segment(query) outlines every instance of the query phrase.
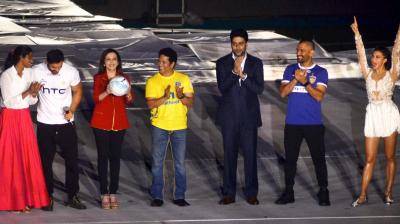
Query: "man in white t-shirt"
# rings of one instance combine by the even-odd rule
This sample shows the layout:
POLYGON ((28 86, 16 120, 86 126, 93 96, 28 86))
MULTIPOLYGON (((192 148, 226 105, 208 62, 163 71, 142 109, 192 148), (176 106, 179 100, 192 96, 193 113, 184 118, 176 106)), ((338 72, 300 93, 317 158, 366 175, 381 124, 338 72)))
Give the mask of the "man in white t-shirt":
POLYGON ((53 211, 53 176, 52 165, 56 151, 56 145, 60 145, 61 155, 65 159, 66 175, 65 183, 68 195, 68 200, 64 205, 78 209, 86 209, 85 205, 81 203, 77 195, 79 191, 78 145, 77 144, 77 136, 74 121, 74 113, 76 112, 82 96, 82 87, 78 70, 70 65, 64 62, 64 56, 61 50, 56 49, 48 51, 46 62, 37 65, 33 67, 33 71, 34 79, 42 84, 42 88, 39 92, 39 102, 37 110, 37 137, 47 188, 51 201, 50 205, 41 209, 48 211, 53 211))

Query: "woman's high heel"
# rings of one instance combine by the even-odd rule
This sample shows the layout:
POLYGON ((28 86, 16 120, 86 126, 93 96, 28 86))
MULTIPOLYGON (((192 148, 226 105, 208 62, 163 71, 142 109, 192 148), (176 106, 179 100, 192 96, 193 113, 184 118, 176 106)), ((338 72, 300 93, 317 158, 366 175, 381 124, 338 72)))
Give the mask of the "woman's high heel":
POLYGON ((111 209, 115 209, 119 207, 119 203, 117 199, 116 194, 110 194, 110 207, 111 209))
POLYGON ((391 193, 387 193, 387 195, 385 192, 385 199, 384 200, 385 204, 390 206, 391 205, 395 202, 394 201, 392 197, 392 194, 391 193))
POLYGON ((101 205, 102 209, 110 209, 110 196, 107 194, 103 194, 105 195, 101 195, 101 205))
POLYGON ((31 208, 28 206, 27 205, 24 209, 20 210, 13 211, 13 213, 21 214, 22 213, 27 214, 31 213, 31 208))
POLYGON ((363 199, 359 197, 360 198, 356 198, 358 199, 352 203, 352 207, 358 207, 366 203, 368 203, 368 199, 369 198, 365 197, 363 199))

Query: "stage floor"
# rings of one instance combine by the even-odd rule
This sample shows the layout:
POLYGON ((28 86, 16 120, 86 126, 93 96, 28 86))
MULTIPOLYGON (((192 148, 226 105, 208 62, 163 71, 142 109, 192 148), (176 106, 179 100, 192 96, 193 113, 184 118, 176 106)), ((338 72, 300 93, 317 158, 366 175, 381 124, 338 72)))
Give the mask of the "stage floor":
MULTIPOLYGON (((284 185, 283 160, 284 162, 283 131, 286 107, 286 100, 280 98, 278 90, 279 82, 265 82, 265 90, 260 97, 263 122, 263 126, 259 129, 258 148, 259 205, 255 206, 247 204, 241 190, 244 182, 243 173, 243 160, 239 158, 238 171, 238 192, 235 204, 224 206, 219 204, 223 165, 222 137, 215 123, 219 94, 216 84, 195 84, 196 99, 194 107, 189 114, 189 126, 186 162, 188 181, 187 199, 191 206, 182 208, 172 204, 173 178, 171 155, 167 156, 165 173, 166 181, 164 206, 159 208, 150 207, 150 197, 148 191, 151 181, 151 157, 150 146, 149 113, 144 100, 144 86, 134 86, 137 100, 128 112, 131 126, 125 137, 122 155, 119 196, 121 209, 113 210, 102 210, 99 206, 99 186, 97 174, 97 155, 92 132, 90 126, 91 110, 93 103, 91 96, 91 83, 84 83, 84 95, 76 121, 79 140, 80 197, 89 208, 81 211, 63 206, 65 195, 63 186, 64 178, 64 167, 62 157, 56 156, 54 166, 56 186, 54 212, 46 212, 36 209, 30 214, 18 214, 10 212, 0 212, 0 223, 55 223, 91 223, 95 224, 118 223, 345 223, 400 223, 400 184, 398 175, 393 189, 395 204, 386 207, 383 202, 383 195, 385 184, 385 158, 381 147, 373 179, 369 188, 369 204, 354 209, 350 205, 359 192, 364 155, 363 138, 363 128, 367 98, 363 80, 357 79, 330 80, 327 94, 323 102, 323 112, 326 129, 326 152, 329 178, 329 187, 332 207, 318 207, 316 195, 318 188, 312 163, 306 144, 303 143, 298 165, 295 189, 296 203, 284 206, 274 204, 284 185)), ((398 105, 400 94, 396 87, 394 98, 398 105)))

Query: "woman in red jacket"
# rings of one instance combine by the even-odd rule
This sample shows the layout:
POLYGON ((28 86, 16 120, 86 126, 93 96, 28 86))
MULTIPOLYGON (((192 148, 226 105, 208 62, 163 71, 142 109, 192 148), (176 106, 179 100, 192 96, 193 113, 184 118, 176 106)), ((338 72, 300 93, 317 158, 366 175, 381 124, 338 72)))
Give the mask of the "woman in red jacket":
POLYGON ((118 52, 113 49, 107 49, 101 55, 98 74, 94 75, 94 85, 93 96, 95 104, 91 123, 94 133, 98 154, 98 170, 100 183, 101 201, 101 205, 103 209, 118 208, 118 202, 116 197, 119 181, 120 161, 120 157, 123 139, 126 130, 129 126, 127 115, 125 108, 127 104, 132 102, 134 98, 130 88, 126 95, 122 96, 117 96, 113 95, 108 87, 109 81, 116 76, 123 76, 129 81, 126 75, 122 74, 121 58, 118 52), (107 179, 108 173, 108 162, 110 165, 110 182, 109 185, 107 179))

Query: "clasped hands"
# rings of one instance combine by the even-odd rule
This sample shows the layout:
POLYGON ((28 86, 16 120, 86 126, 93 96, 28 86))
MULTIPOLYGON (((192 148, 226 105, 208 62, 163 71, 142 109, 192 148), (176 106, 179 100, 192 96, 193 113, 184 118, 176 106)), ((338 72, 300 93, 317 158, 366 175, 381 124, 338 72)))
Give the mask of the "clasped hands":
POLYGON ((237 57, 236 58, 234 64, 233 73, 239 77, 240 79, 244 79, 245 77, 245 73, 243 73, 243 71, 241 67, 241 65, 244 59, 244 56, 239 56, 237 57))
POLYGON ((29 87, 28 92, 31 96, 36 97, 41 88, 42 88, 43 84, 40 83, 35 81, 36 82, 32 82, 29 87))
POLYGON ((295 72, 294 76, 297 81, 304 85, 306 82, 307 84, 307 70, 301 69, 297 69, 295 72))
MULTIPOLYGON (((183 99, 185 96, 183 92, 183 87, 176 85, 175 86, 176 94, 178 99, 183 99)), ((169 84, 166 89, 164 91, 164 96, 163 96, 165 100, 168 100, 170 96, 170 90, 171 86, 169 84)))

